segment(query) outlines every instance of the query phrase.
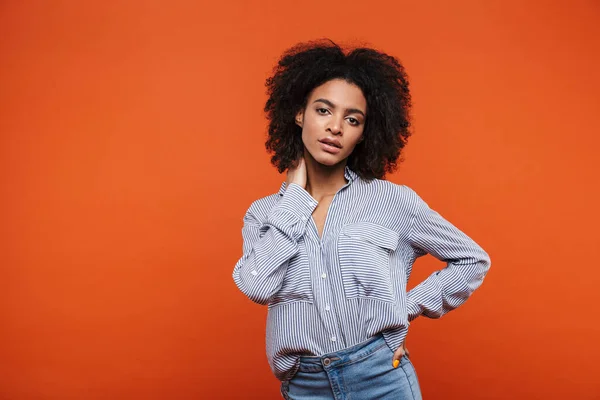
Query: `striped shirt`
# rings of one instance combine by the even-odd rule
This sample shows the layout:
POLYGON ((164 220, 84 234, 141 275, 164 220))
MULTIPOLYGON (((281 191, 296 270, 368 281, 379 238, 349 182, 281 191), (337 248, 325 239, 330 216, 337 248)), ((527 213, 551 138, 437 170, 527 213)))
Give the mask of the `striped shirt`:
POLYGON ((311 216, 318 203, 310 194, 299 185, 283 183, 278 193, 260 199, 251 204, 244 218, 243 234, 243 255, 235 265, 233 279, 240 290, 256 303, 268 306, 266 333, 267 358, 275 376, 282 381, 291 379, 296 372, 301 355, 317 356, 346 348, 365 341, 381 332, 389 347, 394 351, 404 342, 410 321, 420 315, 436 319, 462 304, 481 284, 490 266, 489 256, 479 245, 433 210, 410 187, 379 179, 364 180, 346 166, 345 175, 347 182, 334 196, 329 207, 321 238, 311 216), (407 293, 406 287, 415 259, 428 253, 447 264, 407 293))

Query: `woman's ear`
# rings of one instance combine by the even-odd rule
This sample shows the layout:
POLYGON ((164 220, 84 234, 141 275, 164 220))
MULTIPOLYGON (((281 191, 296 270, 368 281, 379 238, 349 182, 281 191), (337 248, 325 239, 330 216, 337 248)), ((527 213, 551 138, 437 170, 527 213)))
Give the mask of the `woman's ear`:
POLYGON ((303 122, 304 110, 302 109, 296 114, 295 121, 297 125, 301 127, 303 126, 303 122))

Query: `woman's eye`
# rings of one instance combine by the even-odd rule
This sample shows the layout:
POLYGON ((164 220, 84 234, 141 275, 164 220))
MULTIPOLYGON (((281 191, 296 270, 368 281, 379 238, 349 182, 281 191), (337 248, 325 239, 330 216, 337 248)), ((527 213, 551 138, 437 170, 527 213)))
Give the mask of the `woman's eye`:
POLYGON ((317 108, 317 112, 321 114, 325 114, 329 111, 325 108, 317 108))
POLYGON ((356 119, 351 117, 347 119, 349 120, 348 121, 353 125, 358 125, 359 123, 360 122, 356 119))

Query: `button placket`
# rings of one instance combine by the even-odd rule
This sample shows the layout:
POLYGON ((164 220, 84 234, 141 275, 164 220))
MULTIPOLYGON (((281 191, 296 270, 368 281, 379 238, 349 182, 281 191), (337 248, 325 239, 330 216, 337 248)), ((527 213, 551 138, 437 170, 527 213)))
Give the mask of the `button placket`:
POLYGON ((311 233, 310 241, 314 245, 318 246, 318 248, 311 246, 312 251, 317 251, 317 262, 315 267, 322 272, 312 276, 317 279, 313 283, 320 289, 318 290, 322 295, 319 300, 321 312, 326 311, 326 314, 323 315, 328 335, 328 339, 331 344, 335 346, 338 341, 339 328, 337 318, 333 313, 331 304, 332 288, 328 281, 331 276, 328 276, 328 258, 325 252, 325 246, 327 239, 325 236, 319 237, 316 230, 316 225, 314 225, 315 231, 311 233))

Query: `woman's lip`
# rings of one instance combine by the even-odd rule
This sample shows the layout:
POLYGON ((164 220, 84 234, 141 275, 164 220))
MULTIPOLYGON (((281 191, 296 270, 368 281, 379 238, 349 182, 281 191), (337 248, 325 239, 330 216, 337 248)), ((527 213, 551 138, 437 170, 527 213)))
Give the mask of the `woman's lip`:
POLYGON ((333 145, 323 142, 320 141, 321 146, 324 151, 334 154, 336 154, 340 152, 340 148, 337 147, 333 145))

